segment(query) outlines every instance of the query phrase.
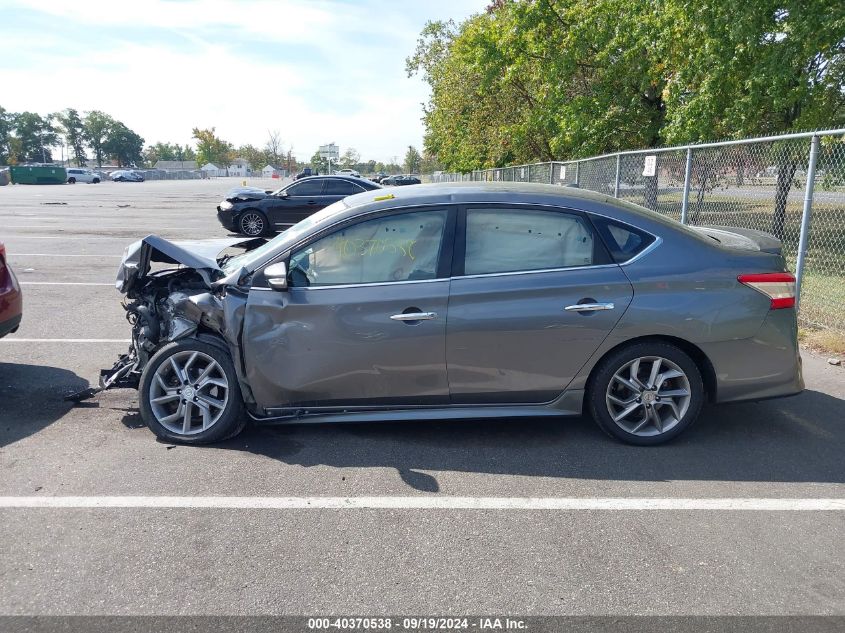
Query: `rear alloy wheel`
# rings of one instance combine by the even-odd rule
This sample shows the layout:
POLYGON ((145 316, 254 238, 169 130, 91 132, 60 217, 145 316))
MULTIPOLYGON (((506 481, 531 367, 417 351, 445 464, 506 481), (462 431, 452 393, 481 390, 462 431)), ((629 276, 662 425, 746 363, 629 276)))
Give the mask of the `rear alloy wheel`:
POLYGON ((171 441, 200 444, 223 440, 236 434, 243 428, 242 403, 234 367, 226 351, 214 345, 193 339, 185 339, 166 345, 151 358, 142 375, 139 391, 141 414, 148 426, 159 438, 171 441))
POLYGON ((667 343, 645 342, 621 349, 607 358, 598 366, 591 382, 588 397, 592 415, 601 428, 613 436, 627 443, 639 445, 655 445, 668 441, 681 433, 697 419, 704 397, 703 383, 699 369, 691 358, 680 349, 667 343))
POLYGON ((67 182, 70 184, 74 184, 76 183, 76 179, 74 177, 70 177, 67 182))
POLYGON ((238 223, 238 227, 241 233, 250 237, 258 237, 263 235, 267 232, 268 224, 265 215, 259 211, 247 210, 240 217, 238 223))

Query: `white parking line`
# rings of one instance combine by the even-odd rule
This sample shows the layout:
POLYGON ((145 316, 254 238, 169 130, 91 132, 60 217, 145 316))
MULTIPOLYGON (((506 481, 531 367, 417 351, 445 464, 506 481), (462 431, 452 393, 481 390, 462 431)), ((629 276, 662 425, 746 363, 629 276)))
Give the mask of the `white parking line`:
POLYGON ((112 282, 35 282, 21 281, 19 285, 26 286, 107 286, 114 287, 116 283, 112 282))
POLYGON ((92 339, 70 338, 16 338, 12 336, 0 339, 0 345, 7 343, 129 343, 132 339, 92 339))
POLYGON ((379 509, 416 510, 528 510, 565 511, 588 510, 623 511, 652 510, 675 511, 705 510, 717 511, 845 511, 845 499, 717 498, 568 498, 411 496, 407 497, 283 497, 133 496, 64 496, 58 497, 8 496, 0 498, 0 508, 65 508, 88 509, 103 508, 270 509, 379 509))

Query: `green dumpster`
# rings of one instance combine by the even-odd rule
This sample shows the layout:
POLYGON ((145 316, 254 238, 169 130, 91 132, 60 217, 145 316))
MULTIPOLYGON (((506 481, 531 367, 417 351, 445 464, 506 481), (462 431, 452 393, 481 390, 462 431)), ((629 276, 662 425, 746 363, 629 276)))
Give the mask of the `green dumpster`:
POLYGON ((67 180, 67 173, 65 168, 53 165, 16 165, 10 167, 12 182, 18 184, 65 184, 67 180))

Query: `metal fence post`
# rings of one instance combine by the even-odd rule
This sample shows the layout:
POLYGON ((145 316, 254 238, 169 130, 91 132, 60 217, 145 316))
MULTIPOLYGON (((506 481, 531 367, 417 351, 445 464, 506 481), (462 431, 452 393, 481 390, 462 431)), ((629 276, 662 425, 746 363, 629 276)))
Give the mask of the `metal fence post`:
POLYGON ((549 163, 549 184, 554 184, 554 177, 555 161, 554 163, 553 161, 549 163))
POLYGON ((803 277, 811 223, 815 175, 820 139, 818 135, 812 136, 807 173, 807 178, 803 208, 796 267, 796 309, 800 305, 802 281, 803 277))
POLYGON ((615 199, 619 197, 620 182, 621 168, 621 154, 617 154, 616 159, 616 170, 615 174, 614 195, 615 199))
POLYGON ((685 173, 681 212, 681 224, 688 224, 688 213, 689 195, 691 179, 692 159, 692 148, 688 147, 687 149, 685 173))
POLYGON ((575 183, 576 187, 580 187, 580 161, 577 161, 575 167, 576 171, 575 172, 575 183))

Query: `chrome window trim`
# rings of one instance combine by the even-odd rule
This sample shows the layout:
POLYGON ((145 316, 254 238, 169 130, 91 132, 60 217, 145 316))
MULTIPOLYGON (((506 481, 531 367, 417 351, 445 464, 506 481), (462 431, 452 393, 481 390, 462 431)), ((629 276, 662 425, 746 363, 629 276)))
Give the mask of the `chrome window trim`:
POLYGON ((573 266, 557 268, 513 271, 486 273, 467 275, 453 276, 452 279, 469 279, 489 277, 495 277, 545 273, 564 272, 578 270, 612 268, 619 267, 620 264, 612 263, 610 264, 573 266))
MULTIPOLYGON (((291 286, 286 289, 287 291, 298 290, 313 290, 336 289, 359 288, 381 286, 392 286, 404 284, 417 284, 441 282, 448 282, 453 278, 447 277, 439 277, 439 278, 419 280, 390 281, 382 282, 371 282, 355 284, 345 284, 314 286, 291 286)), ((277 291, 271 288, 257 287, 253 286, 250 290, 277 291)))
POLYGON ((655 239, 651 244, 631 258, 619 264, 619 266, 627 266, 636 262, 649 254, 661 245, 663 241, 662 237, 654 235, 646 231, 642 231, 652 235, 655 239))

